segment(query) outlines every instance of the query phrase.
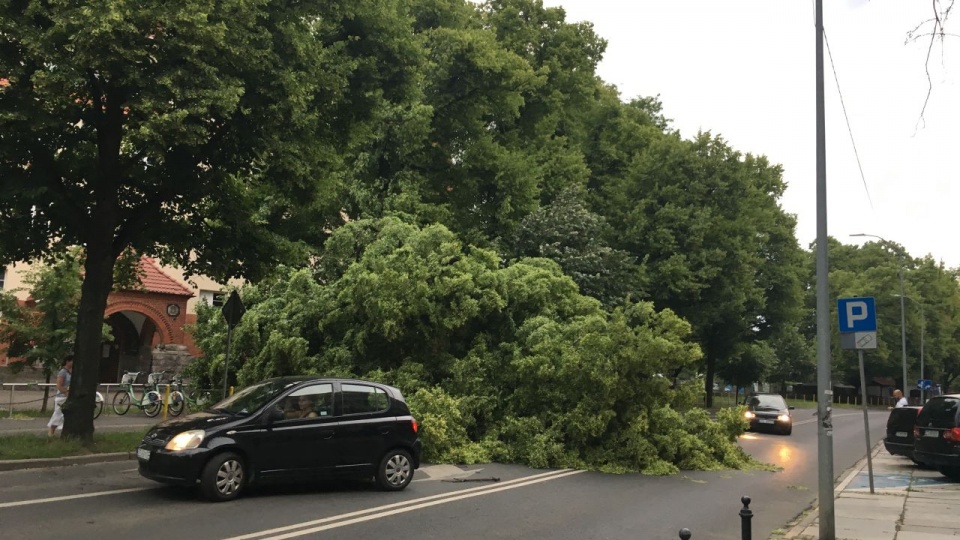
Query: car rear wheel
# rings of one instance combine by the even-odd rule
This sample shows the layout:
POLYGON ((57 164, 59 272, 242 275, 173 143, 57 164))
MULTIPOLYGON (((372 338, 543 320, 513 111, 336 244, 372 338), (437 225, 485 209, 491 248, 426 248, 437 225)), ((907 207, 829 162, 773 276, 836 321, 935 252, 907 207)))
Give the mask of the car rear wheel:
POLYGON ((951 480, 956 482, 960 482, 960 467, 943 467, 939 469, 942 474, 951 480))
POLYGON ((411 482, 414 470, 411 456, 406 450, 400 449, 393 449, 386 453, 381 461, 377 470, 376 479, 377 483, 381 489, 388 491, 399 491, 404 489, 411 482))
POLYGON ((246 485, 246 471, 244 463, 240 456, 230 451, 216 456, 209 461, 204 468, 201 475, 201 491, 205 498, 213 502, 222 502, 232 500, 238 497, 246 485))

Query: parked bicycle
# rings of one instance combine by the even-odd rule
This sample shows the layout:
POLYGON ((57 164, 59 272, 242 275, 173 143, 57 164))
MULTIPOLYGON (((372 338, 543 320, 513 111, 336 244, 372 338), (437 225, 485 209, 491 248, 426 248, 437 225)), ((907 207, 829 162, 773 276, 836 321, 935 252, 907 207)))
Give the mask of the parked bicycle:
POLYGON ((189 391, 184 391, 182 375, 176 375, 171 380, 171 387, 175 389, 170 393, 169 399, 168 412, 173 416, 179 416, 187 406, 193 410, 201 410, 213 403, 211 392, 206 390, 195 388, 189 391))
MULTIPOLYGON (((122 390, 116 393, 113 399, 113 408, 115 413, 119 415, 126 414, 132 405, 142 410, 149 417, 155 417, 160 413, 162 405, 162 399, 159 393, 155 390, 148 390, 144 387, 141 396, 137 397, 133 389, 133 385, 137 377, 143 372, 125 372, 120 383, 125 386, 122 390)), ((159 384, 157 375, 163 376, 162 374, 151 373, 148 377, 147 386, 159 384)))

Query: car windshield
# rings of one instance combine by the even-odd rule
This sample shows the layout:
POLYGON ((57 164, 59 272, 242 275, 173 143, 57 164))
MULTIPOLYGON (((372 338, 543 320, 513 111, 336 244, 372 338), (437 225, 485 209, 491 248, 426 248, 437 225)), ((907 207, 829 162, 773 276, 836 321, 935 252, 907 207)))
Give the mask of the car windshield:
POLYGON ((787 408, 785 401, 780 395, 757 395, 752 397, 751 396, 749 403, 756 409, 770 409, 781 410, 787 408))
POLYGON ((216 411, 237 415, 248 415, 258 410, 275 398, 288 387, 297 382, 274 380, 257 384, 243 389, 232 396, 214 405, 212 409, 216 411))

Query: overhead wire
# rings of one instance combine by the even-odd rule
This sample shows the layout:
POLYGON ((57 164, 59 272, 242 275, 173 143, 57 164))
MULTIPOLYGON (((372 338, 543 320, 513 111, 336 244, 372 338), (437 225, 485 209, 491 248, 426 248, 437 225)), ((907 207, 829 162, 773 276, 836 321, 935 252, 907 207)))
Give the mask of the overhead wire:
POLYGON ((841 105, 854 153, 861 177, 862 182, 872 211, 874 208, 868 185, 865 176, 854 136, 845 104, 836 68, 827 36, 826 29, 824 29, 823 34, 827 51, 839 96, 841 105))

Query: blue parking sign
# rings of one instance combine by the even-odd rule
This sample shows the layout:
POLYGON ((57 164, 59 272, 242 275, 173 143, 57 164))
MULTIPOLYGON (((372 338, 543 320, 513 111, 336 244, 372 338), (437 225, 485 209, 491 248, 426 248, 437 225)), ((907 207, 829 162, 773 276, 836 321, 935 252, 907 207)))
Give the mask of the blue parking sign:
POLYGON ((877 328, 875 305, 873 297, 856 297, 854 298, 842 298, 837 300, 838 311, 839 327, 840 333, 863 332, 875 332, 877 328))

